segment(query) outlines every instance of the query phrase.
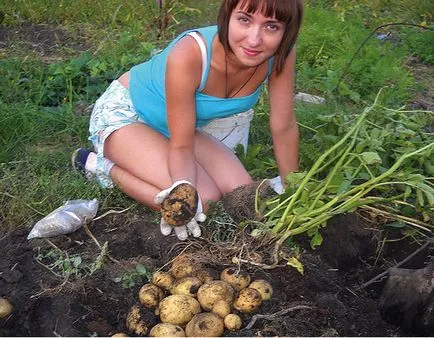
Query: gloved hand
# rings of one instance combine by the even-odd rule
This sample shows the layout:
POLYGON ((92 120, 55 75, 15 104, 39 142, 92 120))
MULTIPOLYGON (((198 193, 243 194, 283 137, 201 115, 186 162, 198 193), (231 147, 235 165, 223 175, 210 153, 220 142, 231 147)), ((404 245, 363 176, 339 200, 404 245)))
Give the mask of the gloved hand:
POLYGON ((285 189, 283 188, 281 178, 280 176, 277 176, 271 179, 268 179, 268 182, 271 187, 276 193, 280 195, 280 194, 284 193, 285 189))
MULTIPOLYGON (((170 234, 173 228, 175 229, 175 232, 179 240, 186 240, 189 234, 193 235, 193 237, 198 237, 202 234, 199 226, 197 222, 202 222, 206 220, 206 216, 203 212, 203 208, 201 200, 198 195, 198 201, 197 210, 195 215, 186 225, 182 226, 177 226, 175 227, 170 225, 161 217, 160 224, 160 229, 162 234, 166 236, 170 234)), ((172 186, 168 188, 163 190, 157 194, 154 200, 155 204, 161 204, 170 194, 174 188, 183 183, 192 184, 185 180, 175 181, 172 186)))

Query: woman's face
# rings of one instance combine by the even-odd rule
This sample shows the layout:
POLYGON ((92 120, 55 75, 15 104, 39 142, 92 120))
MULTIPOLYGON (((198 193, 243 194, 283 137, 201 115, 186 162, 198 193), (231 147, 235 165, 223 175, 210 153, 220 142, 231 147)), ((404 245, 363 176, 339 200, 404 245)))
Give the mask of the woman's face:
POLYGON ((229 44, 233 52, 240 63, 246 66, 257 66, 275 54, 283 38, 285 27, 283 23, 271 17, 266 17, 259 11, 249 14, 245 8, 240 8, 240 3, 232 12, 229 22, 228 38, 229 44))

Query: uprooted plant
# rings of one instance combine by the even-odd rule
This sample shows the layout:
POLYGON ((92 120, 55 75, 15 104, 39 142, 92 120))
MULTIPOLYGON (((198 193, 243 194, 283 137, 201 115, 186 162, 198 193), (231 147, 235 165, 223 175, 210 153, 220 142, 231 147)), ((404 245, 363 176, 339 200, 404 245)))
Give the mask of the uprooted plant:
POLYGON ((290 237, 306 232, 313 248, 321 244, 322 240, 320 229, 325 226, 327 221, 334 216, 363 208, 371 210, 377 210, 387 217, 414 227, 416 231, 423 235, 432 235, 432 214, 434 202, 434 178, 430 166, 430 155, 434 149, 433 133, 426 129, 427 124, 415 131, 409 130, 407 121, 394 121, 395 114, 417 115, 423 113, 428 117, 423 123, 433 124, 433 112, 414 112, 384 108, 378 102, 380 92, 372 106, 368 107, 358 116, 350 129, 331 147, 316 160, 309 171, 289 174, 286 178, 287 186, 284 194, 267 200, 261 206, 257 199, 256 210, 264 215, 266 228, 277 234, 278 239, 275 252, 275 263, 277 263, 279 247, 290 237), (400 138, 400 132, 418 136, 417 148, 408 139, 395 146, 396 159, 385 152, 383 146, 393 138, 400 138), (389 124, 381 126, 376 123, 379 117, 396 122, 394 130, 388 130, 389 124), (367 146, 375 143, 375 148, 367 146))

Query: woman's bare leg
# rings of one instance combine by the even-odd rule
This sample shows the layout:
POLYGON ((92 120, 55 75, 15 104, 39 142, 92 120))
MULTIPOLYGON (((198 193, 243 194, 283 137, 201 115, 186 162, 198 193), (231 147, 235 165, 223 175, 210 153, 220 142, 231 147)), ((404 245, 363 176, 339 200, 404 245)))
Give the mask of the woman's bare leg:
POLYGON ((232 191, 239 186, 251 183, 252 179, 242 164, 232 150, 220 142, 215 138, 202 132, 198 132, 196 138, 195 150, 197 159, 200 165, 215 183, 222 194, 232 191))
MULTIPOLYGON (((172 184, 167 165, 168 151, 168 140, 160 134, 149 127, 141 123, 138 123, 129 125, 118 130, 113 133, 107 138, 104 148, 104 156, 113 161, 115 165, 110 172, 110 175, 114 181, 127 195, 152 208, 159 208, 154 204, 153 199, 158 192, 168 187, 172 184)), ((221 193, 214 181, 198 163, 197 166, 197 189, 203 201, 218 201, 221 197, 221 193)))

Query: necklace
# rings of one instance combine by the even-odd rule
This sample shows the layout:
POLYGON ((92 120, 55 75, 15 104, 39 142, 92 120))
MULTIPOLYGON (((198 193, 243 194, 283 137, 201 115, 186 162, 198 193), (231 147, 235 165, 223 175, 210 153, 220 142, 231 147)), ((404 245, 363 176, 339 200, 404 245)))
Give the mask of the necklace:
POLYGON ((228 88, 228 83, 227 60, 227 56, 225 53, 225 97, 228 98, 232 98, 238 94, 248 83, 253 77, 255 74, 259 66, 260 65, 257 65, 252 73, 249 77, 235 93, 230 96, 229 97, 228 88))

